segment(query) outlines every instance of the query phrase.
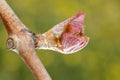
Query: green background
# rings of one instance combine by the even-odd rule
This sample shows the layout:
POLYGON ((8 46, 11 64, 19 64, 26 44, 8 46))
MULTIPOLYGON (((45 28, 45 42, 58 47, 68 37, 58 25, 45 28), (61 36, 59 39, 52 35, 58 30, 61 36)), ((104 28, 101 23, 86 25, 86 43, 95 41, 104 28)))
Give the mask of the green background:
MULTIPOLYGON (((81 11, 85 13, 86 14, 85 23, 84 21, 85 27, 85 35, 89 36, 90 37, 90 41, 88 45, 82 50, 74 54, 68 55, 61 54, 53 51, 41 50, 37 50, 37 53, 41 59, 47 70, 53 79, 54 80, 120 80, 120 0, 7 0, 8 3, 23 22, 29 29, 38 34, 39 33, 43 33, 49 29, 56 24, 72 16, 78 12, 81 11)), ((0 22, 0 80, 34 80, 34 79, 31 73, 27 67, 17 54, 13 52, 6 49, 6 45, 5 45, 7 37, 7 33, 1 21, 0 22)))

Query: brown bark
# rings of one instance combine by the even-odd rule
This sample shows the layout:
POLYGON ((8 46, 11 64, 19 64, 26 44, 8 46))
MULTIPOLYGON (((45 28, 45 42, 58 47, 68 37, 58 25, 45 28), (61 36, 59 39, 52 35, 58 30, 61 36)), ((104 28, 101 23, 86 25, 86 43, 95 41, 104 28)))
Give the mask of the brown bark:
POLYGON ((27 27, 22 23, 12 10, 6 2, 5 0, 0 0, 0 16, 3 22, 8 33, 7 47, 12 50, 16 50, 18 51, 20 56, 28 66, 31 71, 35 77, 36 80, 51 80, 51 79, 43 65, 36 53, 35 50, 35 35, 32 34, 34 33, 31 33, 27 27))

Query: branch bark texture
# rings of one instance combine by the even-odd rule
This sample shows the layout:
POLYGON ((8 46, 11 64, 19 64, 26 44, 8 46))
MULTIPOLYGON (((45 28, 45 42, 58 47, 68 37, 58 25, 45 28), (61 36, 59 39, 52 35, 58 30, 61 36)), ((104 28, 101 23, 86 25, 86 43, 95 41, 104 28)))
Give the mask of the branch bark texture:
POLYGON ((8 35, 7 47, 12 50, 16 50, 18 52, 20 56, 23 60, 28 66, 31 71, 35 77, 36 80, 51 80, 50 76, 49 75, 43 65, 36 53, 35 50, 35 35, 31 32, 29 30, 20 20, 15 14, 13 11, 6 2, 5 0, 0 0, 0 16, 4 24, 7 31, 8 35))

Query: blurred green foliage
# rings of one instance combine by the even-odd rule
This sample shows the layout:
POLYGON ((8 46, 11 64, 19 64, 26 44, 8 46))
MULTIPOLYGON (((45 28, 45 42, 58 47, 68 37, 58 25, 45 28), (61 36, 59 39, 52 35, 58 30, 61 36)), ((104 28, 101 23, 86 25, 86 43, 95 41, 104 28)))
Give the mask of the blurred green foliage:
MULTIPOLYGON (((24 23, 29 28, 34 32, 39 33, 43 33, 49 29, 56 24, 70 17, 80 11, 85 12, 86 14, 85 23, 84 21, 85 27, 85 35, 87 35, 90 37, 90 41, 87 47, 86 47, 81 51, 74 54, 68 55, 61 54, 53 51, 37 50, 37 52, 43 63, 53 79, 54 80, 120 80, 120 27, 120 0, 7 0, 7 1, 15 12, 24 23)), ((7 37, 7 34, 4 27, 3 26, 2 22, 0 22, 0 80, 34 80, 34 79, 31 73, 27 67, 17 54, 11 51, 7 50, 5 45, 7 37)))

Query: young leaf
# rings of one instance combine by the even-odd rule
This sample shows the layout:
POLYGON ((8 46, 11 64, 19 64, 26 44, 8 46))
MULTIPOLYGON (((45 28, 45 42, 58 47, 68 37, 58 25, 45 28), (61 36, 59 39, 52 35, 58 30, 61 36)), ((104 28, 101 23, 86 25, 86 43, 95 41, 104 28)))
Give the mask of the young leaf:
MULTIPOLYGON (((47 49, 57 51, 61 53, 68 54, 76 52, 82 49, 87 45, 89 41, 89 37, 85 36, 83 36, 84 30, 83 24, 84 18, 85 15, 83 13, 79 13, 74 16, 58 24, 51 29, 44 33, 45 34, 39 35, 43 37, 42 40, 42 42, 39 42, 42 44, 37 44, 37 48, 42 49, 47 49)), ((39 36, 38 34, 37 36, 39 36)))

